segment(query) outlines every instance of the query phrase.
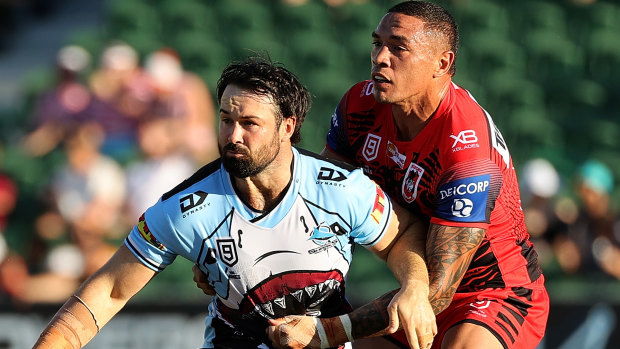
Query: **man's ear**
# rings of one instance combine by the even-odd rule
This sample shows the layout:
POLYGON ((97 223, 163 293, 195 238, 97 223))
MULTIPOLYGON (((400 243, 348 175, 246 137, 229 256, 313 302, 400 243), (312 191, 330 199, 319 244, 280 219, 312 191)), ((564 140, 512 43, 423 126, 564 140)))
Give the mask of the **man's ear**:
POLYGON ((450 69, 454 63, 455 55, 453 51, 450 50, 442 52, 437 62, 437 68, 435 73, 435 77, 439 77, 449 73, 450 69))
POLYGON ((291 138, 295 130, 297 120, 297 116, 291 116, 283 119, 280 129, 281 135, 281 140, 284 141, 285 139, 290 141, 291 138))

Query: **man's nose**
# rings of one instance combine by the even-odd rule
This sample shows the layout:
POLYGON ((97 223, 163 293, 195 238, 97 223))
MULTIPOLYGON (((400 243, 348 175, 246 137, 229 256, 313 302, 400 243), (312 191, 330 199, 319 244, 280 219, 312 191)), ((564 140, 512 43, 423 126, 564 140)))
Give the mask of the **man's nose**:
POLYGON ((389 65, 389 50, 387 46, 386 45, 382 45, 382 46, 375 48, 375 49, 372 54, 372 60, 374 64, 379 65, 389 65))
POLYGON ((228 139, 227 139, 229 143, 242 143, 243 139, 243 135, 242 128, 237 121, 231 125, 231 126, 229 130, 228 139))

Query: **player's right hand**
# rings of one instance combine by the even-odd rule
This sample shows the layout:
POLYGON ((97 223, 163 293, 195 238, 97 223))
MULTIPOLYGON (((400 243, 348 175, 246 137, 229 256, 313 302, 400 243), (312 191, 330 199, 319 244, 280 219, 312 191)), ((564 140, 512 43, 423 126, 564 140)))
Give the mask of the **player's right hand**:
POLYGON ((200 289, 207 295, 212 296, 216 295, 215 288, 211 286, 208 282, 208 278, 207 277, 198 266, 199 265, 194 264, 192 268, 193 274, 194 274, 193 279, 199 289, 200 289))
POLYGON ((401 325, 406 335, 409 343, 412 349, 426 349, 431 347, 433 339, 437 332, 437 328, 435 315, 428 299, 428 287, 425 285, 418 285, 415 283, 405 284, 394 297, 388 306, 388 311, 390 319, 389 333, 394 333, 401 325))
POLYGON ((321 349, 320 341, 313 318, 308 316, 286 316, 286 317, 269 321, 270 326, 266 330, 270 340, 275 348, 314 348, 321 349))

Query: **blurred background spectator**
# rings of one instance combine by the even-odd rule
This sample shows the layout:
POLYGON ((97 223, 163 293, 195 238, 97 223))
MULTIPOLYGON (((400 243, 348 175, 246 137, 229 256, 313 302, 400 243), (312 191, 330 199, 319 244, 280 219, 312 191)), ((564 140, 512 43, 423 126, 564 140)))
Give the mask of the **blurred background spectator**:
POLYGON ((91 56, 84 48, 74 45, 70 45, 59 49, 56 60, 56 80, 50 89, 42 92, 36 99, 34 110, 29 121, 32 125, 28 134, 24 137, 23 145, 27 153, 33 156, 42 156, 53 150, 66 136, 67 130, 88 119, 92 111, 92 93, 83 83, 84 73, 90 63, 91 56))
POLYGON ((138 141, 140 149, 140 157, 132 162, 127 167, 127 195, 125 217, 129 226, 137 223, 137 218, 156 202, 163 193, 168 191, 195 172, 196 166, 192 158, 182 151, 182 143, 183 135, 179 130, 180 124, 170 118, 153 116, 141 123, 138 132, 138 141))
POLYGON ((155 92, 155 96, 148 111, 148 117, 165 117, 171 119, 171 123, 175 123, 174 127, 170 127, 169 132, 177 132, 181 142, 177 144, 183 149, 199 164, 204 164, 214 160, 218 157, 216 132, 214 128, 215 122, 215 108, 213 100, 205 82, 200 77, 193 73, 184 71, 178 53, 170 48, 164 48, 150 54, 145 61, 145 69, 152 82, 152 86, 155 92))
POLYGON ((91 120, 96 120, 103 128, 105 135, 101 148, 102 152, 122 162, 127 161, 135 155, 137 150, 136 137, 137 128, 141 118, 147 114, 149 105, 153 99, 155 92, 144 69, 140 65, 138 54, 133 47, 119 41, 115 41, 105 47, 101 54, 99 67, 89 76, 89 86, 93 93, 96 100, 96 106, 90 115, 91 120))
POLYGON ((557 234, 554 238, 554 250, 562 270, 568 274, 579 274, 583 277, 593 280, 604 278, 620 279, 620 224, 617 209, 613 204, 610 196, 614 188, 614 176, 608 167, 600 161, 589 160, 580 167, 576 177, 575 190, 578 202, 578 209, 573 221, 569 222, 566 230, 557 234))

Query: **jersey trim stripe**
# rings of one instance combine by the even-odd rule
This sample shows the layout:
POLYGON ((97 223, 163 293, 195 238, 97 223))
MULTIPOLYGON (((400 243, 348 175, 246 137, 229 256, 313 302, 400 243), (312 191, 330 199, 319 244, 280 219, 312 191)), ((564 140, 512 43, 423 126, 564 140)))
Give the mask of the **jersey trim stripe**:
POLYGON ((135 247, 133 243, 131 242, 132 238, 130 234, 125 240, 125 245, 133 251, 134 255, 135 255, 147 266, 151 269, 160 272, 164 270, 164 267, 160 264, 148 258, 141 253, 139 249, 135 247))

